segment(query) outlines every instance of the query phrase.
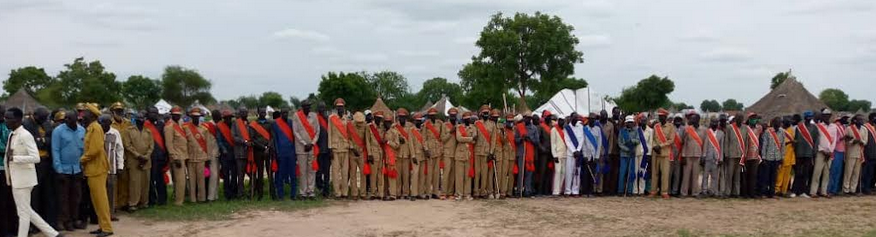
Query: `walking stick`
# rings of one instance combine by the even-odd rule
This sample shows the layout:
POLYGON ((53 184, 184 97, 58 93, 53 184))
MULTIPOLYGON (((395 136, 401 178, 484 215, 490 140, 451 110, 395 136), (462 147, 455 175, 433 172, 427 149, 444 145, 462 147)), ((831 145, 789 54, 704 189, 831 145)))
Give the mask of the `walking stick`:
POLYGON ((495 161, 496 161, 495 156, 492 161, 491 161, 493 165, 493 172, 494 190, 494 195, 497 199, 498 197, 499 194, 500 196, 499 187, 499 180, 498 175, 496 169, 498 167, 495 161))

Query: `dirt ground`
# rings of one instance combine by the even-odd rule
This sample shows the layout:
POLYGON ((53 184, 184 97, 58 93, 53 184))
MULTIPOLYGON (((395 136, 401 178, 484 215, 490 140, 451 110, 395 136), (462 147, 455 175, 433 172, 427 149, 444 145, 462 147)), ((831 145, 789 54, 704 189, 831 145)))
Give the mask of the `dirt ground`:
MULTIPOLYGON (((261 211, 239 214, 222 221, 171 222, 141 220, 125 217, 115 224, 117 236, 207 236, 211 237, 234 236, 534 236, 712 236, 719 235, 742 236, 849 236, 876 235, 876 197, 863 197, 823 199, 773 199, 751 200, 681 199, 664 200, 644 198, 552 198, 462 201, 396 201, 392 202, 374 201, 331 201, 324 207, 289 212, 261 211)), ((69 236, 90 236, 80 231, 69 236)))

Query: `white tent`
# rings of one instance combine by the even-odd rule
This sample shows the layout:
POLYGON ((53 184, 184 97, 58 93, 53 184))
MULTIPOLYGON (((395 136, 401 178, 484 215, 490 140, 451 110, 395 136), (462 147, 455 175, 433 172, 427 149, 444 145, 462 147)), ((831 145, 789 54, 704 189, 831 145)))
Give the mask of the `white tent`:
POLYGON ((541 114, 545 110, 549 111, 553 114, 564 117, 569 115, 575 111, 579 114, 591 112, 596 113, 602 110, 610 111, 617 105, 605 99, 605 95, 591 90, 588 88, 582 88, 577 90, 565 89, 562 90, 553 96, 550 100, 533 111, 538 114, 541 114))
POLYGON ((169 113, 172 107, 173 106, 166 101, 162 99, 161 99, 154 105, 158 110, 159 114, 165 114, 169 113))

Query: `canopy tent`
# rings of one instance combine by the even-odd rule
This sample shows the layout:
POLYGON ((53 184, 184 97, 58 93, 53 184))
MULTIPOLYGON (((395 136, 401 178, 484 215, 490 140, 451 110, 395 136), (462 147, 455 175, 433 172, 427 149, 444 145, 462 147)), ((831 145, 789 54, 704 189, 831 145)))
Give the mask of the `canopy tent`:
POLYGON ((196 100, 191 106, 191 108, 198 108, 200 109, 202 114, 206 117, 206 116, 211 114, 211 112, 207 107, 203 105, 198 101, 196 100))
POLYGON ((35 100, 27 91, 23 89, 19 89, 16 93, 10 96, 4 103, 7 109, 13 107, 17 107, 21 109, 25 114, 29 114, 33 112, 37 108, 43 106, 35 100))
POLYGON ((168 114, 170 111, 172 107, 173 106, 166 101, 162 99, 161 99, 154 105, 157 109, 160 115, 161 114, 168 114))
POLYGON ((605 100, 604 95, 600 93, 591 91, 587 88, 582 88, 577 90, 564 89, 557 93, 549 100, 544 104, 535 109, 533 112, 540 114, 546 110, 555 115, 564 117, 569 115, 574 112, 581 113, 593 112, 595 113, 602 110, 611 111, 616 105, 612 102, 605 100))
POLYGON ((767 120, 771 119, 777 116, 784 116, 796 114, 800 114, 807 110, 817 111, 823 108, 827 108, 827 105, 821 101, 807 90, 794 76, 790 76, 783 83, 779 85, 754 104, 746 109, 746 112, 753 112, 757 113, 763 118, 767 120))

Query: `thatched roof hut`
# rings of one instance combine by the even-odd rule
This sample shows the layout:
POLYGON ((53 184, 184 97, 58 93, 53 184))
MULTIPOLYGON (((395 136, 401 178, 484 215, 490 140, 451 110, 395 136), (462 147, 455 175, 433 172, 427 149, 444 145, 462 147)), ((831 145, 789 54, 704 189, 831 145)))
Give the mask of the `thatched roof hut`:
POLYGON ((772 119, 773 117, 800 114, 806 110, 817 111, 828 106, 807 90, 796 78, 792 76, 779 85, 758 101, 746 109, 746 112, 754 112, 759 114, 763 119, 772 119))
POLYGON ((39 102, 24 89, 20 89, 14 94, 9 97, 4 103, 6 108, 16 107, 21 109, 25 114, 29 114, 33 112, 37 107, 43 106, 39 102))
POLYGON ((372 113, 379 111, 383 111, 385 117, 386 116, 390 114, 391 114, 391 110, 389 108, 381 98, 377 98, 373 105, 368 109, 372 111, 372 113))

